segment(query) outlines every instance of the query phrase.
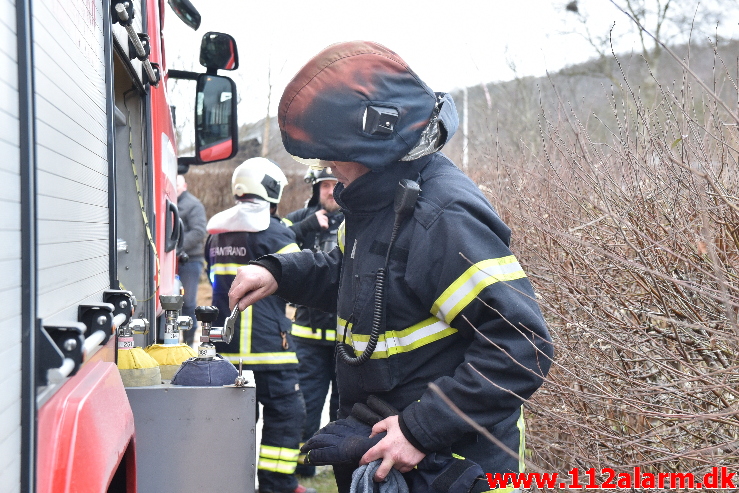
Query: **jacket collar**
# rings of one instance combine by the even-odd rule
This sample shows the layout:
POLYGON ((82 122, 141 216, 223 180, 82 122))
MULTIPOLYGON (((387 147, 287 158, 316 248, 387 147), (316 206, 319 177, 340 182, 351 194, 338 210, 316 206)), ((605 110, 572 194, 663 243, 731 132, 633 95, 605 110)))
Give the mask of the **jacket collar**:
POLYGON ((420 172, 432 158, 433 154, 410 162, 399 161, 377 171, 372 171, 358 178, 347 187, 339 182, 334 189, 334 198, 340 206, 343 212, 351 214, 371 214, 379 211, 393 204, 397 185, 400 180, 404 178, 418 180, 420 172))

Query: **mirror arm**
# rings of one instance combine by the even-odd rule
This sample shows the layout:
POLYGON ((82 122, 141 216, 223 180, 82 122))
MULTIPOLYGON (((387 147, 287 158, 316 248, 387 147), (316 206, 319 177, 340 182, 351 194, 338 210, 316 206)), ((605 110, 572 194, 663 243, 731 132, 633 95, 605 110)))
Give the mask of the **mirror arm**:
POLYGON ((189 156, 185 157, 178 157, 177 162, 178 162, 178 166, 183 166, 196 165, 205 164, 198 160, 196 156, 189 156))
POLYGON ((169 78, 174 79, 197 80, 198 76, 201 75, 200 73, 188 71, 169 69, 168 74, 169 78))

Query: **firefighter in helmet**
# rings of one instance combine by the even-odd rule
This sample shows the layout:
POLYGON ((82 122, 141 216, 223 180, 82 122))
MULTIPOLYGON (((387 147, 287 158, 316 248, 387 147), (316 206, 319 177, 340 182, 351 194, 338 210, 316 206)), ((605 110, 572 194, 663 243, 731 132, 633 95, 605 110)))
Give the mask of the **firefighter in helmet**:
MULTIPOLYGON (((257 468, 260 493, 306 493, 306 488, 299 484, 294 474, 305 417, 305 407, 299 385, 295 344, 290 336, 291 322, 285 315, 286 302, 275 296, 269 296, 249 307, 240 314, 235 326, 235 334, 230 344, 216 343, 216 348, 221 355, 235 363, 243 361, 245 368, 254 371, 257 401, 263 405, 263 428, 257 468)), ((294 234, 276 215, 276 209, 288 180, 277 165, 267 159, 259 157, 247 160, 235 169, 232 179, 232 191, 237 202, 235 206, 212 217, 207 226, 209 234, 205 249, 208 270, 213 289, 213 303, 219 310, 219 318, 214 325, 222 325, 229 313, 228 292, 238 267, 264 255, 299 251, 294 234)))
MULTIPOLYGON (((330 421, 335 421, 338 408, 338 392, 336 382, 334 355, 336 328, 336 314, 299 305, 296 309, 295 318, 292 328, 292 334, 297 346, 300 382, 305 401, 307 418, 303 433, 303 441, 309 439, 319 429, 322 412, 330 386, 329 417, 330 421)), ((338 181, 329 168, 324 168, 319 170, 309 169, 305 176, 305 181, 312 185, 312 196, 305 207, 289 214, 283 219, 295 233, 297 242, 301 249, 306 249, 316 252, 329 252, 337 246, 338 229, 343 220, 343 215, 333 196, 333 190, 338 181)), ((303 464, 302 454, 296 471, 298 475, 309 477, 315 475, 315 466, 303 464)))
POLYGON ((511 231, 476 185, 440 151, 455 131, 459 120, 451 96, 431 90, 396 53, 375 42, 359 41, 330 45, 299 70, 282 95, 277 116, 286 152, 313 166, 329 165, 340 182, 333 193, 345 216, 338 247, 329 252, 302 252, 267 256, 239 270, 230 293, 230 302, 243 308, 272 292, 296 303, 337 312, 337 379, 340 399, 339 420, 324 427, 302 447, 309 463, 333 463, 339 493, 350 492, 354 468, 360 480, 370 473, 377 482, 402 475, 411 493, 429 492, 474 493, 491 490, 482 473, 518 473, 524 469, 524 403, 544 381, 553 357, 551 341, 530 281, 510 248, 511 231), (365 407, 377 412, 382 420, 372 421, 365 407), (487 431, 483 434, 466 417, 487 431))

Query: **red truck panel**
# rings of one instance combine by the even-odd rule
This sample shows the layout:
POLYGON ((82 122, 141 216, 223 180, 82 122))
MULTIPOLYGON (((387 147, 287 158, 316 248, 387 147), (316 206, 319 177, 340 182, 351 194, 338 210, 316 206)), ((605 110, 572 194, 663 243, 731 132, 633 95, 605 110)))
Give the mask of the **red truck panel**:
MULTIPOLYGON (((134 435, 134 418, 116 364, 109 362, 95 361, 84 365, 78 374, 67 382, 38 412, 37 493, 68 493, 101 492, 106 490, 129 445, 133 445, 134 435)), ((127 461, 128 481, 135 481, 134 461, 127 461)), ((136 491, 134 487, 129 482, 129 491, 136 491)))
MULTIPOLYGON (((177 146, 166 87, 165 77, 163 75, 158 87, 149 86, 151 107, 152 156, 154 165, 155 208, 157 220, 156 235, 156 245, 160 260, 161 275, 159 281, 159 294, 169 295, 174 294, 174 279, 176 268, 176 251, 165 252, 166 235, 170 233, 165 230, 167 209, 166 200, 176 204, 177 198, 176 187, 177 165, 177 146)), ((166 73, 161 33, 160 2, 146 2, 148 27, 151 48, 150 61, 160 65, 162 74, 166 73)), ((157 310, 161 309, 157 295, 157 310)))

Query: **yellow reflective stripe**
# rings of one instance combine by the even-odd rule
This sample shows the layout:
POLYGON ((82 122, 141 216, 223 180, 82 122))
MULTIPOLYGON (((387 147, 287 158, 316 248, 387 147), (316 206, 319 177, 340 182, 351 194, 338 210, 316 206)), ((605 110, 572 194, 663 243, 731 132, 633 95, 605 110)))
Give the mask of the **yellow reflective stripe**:
POLYGON ((295 243, 290 243, 282 248, 276 252, 274 253, 278 254, 289 253, 297 252, 301 251, 297 244, 295 243))
POLYGON ((241 313, 240 320, 240 351, 247 353, 251 353, 251 343, 252 321, 252 305, 250 305, 241 313))
POLYGON ((268 459, 264 459, 260 457, 258 463, 258 469, 286 474, 293 474, 295 470, 297 465, 297 461, 293 462, 287 462, 276 460, 268 459))
MULTIPOLYGON (((518 450, 519 460, 519 472, 521 473, 525 472, 525 460, 524 456, 525 452, 525 427, 524 408, 522 405, 520 415, 517 421, 517 427, 519 431, 519 446, 518 450)), ((497 488, 492 490, 488 490, 482 493, 511 493, 521 491, 513 486, 508 486, 504 488, 497 488)))
POLYGON ((295 352, 255 353, 251 352, 253 306, 249 306, 246 310, 241 313, 240 326, 240 353, 222 353, 222 356, 232 362, 237 363, 241 359, 246 364, 285 364, 298 363, 297 357, 295 352))
MULTIPOLYGON (((305 464, 305 458, 307 455, 307 453, 305 453, 299 452, 298 458, 297 461, 298 464, 305 464)), ((299 445, 299 449, 303 447, 304 443, 305 442, 300 442, 299 445)))
POLYGON ((299 449, 293 449, 282 447, 278 447, 266 445, 260 445, 260 457, 264 458, 281 460, 286 461, 296 461, 299 454, 299 449))
POLYGON ((452 453, 452 457, 457 459, 464 460, 466 459, 462 456, 455 453, 452 453))
POLYGON ((264 445, 261 445, 259 454, 258 469, 266 470, 288 474, 292 474, 296 467, 299 453, 299 449, 294 449, 264 445))
POLYGON ((277 353, 241 353, 237 354, 233 353, 222 353, 221 355, 233 363, 237 363, 241 359, 244 364, 297 364, 298 360, 295 352, 279 352, 277 353))
MULTIPOLYGON (((387 331, 379 336, 376 348, 371 359, 380 359, 404 352, 408 352, 456 333, 458 331, 435 317, 431 317, 408 328, 398 331, 387 331)), ((346 339, 352 346, 356 354, 361 354, 367 346, 370 336, 362 334, 352 334, 350 324, 346 339)), ((343 339, 345 321, 337 318, 337 331, 338 341, 343 339)))
POLYGON ((345 219, 340 225, 337 231, 337 242, 341 252, 344 254, 345 244, 345 219))
POLYGON ((288 227, 293 225, 294 223, 290 220, 286 218, 282 218, 282 222, 288 227))
POLYGON ((433 304, 431 312, 440 319, 449 323, 486 287, 500 281, 510 281, 526 277, 526 276, 515 256, 512 255, 500 258, 484 260, 475 264, 469 268, 456 280, 451 284, 433 304))
POLYGON ((311 328, 295 324, 293 323, 291 333, 294 336, 305 338, 318 340, 322 339, 322 335, 319 328, 314 332, 311 328))
POLYGON ((519 472, 523 473, 525 470, 525 429, 524 408, 522 404, 520 412, 520 415, 517 421, 517 426, 519 430, 519 448, 518 452, 519 456, 519 472))
POLYGON ((328 329, 318 329, 314 332, 310 327, 300 326, 302 325, 293 324, 291 334, 294 336, 310 339, 321 340, 323 339, 322 333, 325 331, 326 336, 326 340, 332 341, 336 341, 336 331, 328 329))
POLYGON ((211 265, 210 270, 210 275, 212 282, 215 275, 236 275, 239 267, 243 266, 243 264, 233 263, 219 263, 211 265))

